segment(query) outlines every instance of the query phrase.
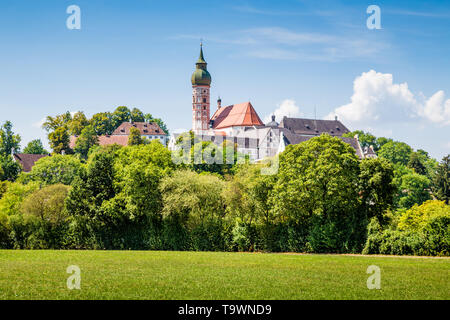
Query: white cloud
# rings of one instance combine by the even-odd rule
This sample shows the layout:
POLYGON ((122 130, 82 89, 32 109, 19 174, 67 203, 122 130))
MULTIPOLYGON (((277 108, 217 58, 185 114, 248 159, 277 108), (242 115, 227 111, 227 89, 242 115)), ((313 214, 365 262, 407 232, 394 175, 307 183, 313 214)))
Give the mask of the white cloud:
POLYGON ((433 122, 439 123, 443 123, 445 125, 450 124, 450 99, 445 100, 445 92, 441 90, 437 92, 427 100, 423 108, 419 109, 419 115, 423 116, 433 122))
POLYGON ((263 59, 293 60, 314 61, 324 61, 333 62, 345 59, 351 59, 359 57, 376 57, 375 54, 388 47, 387 43, 379 38, 375 41, 370 36, 353 31, 343 36, 334 32, 321 33, 315 32, 314 33, 278 27, 264 27, 252 28, 234 31, 228 31, 215 35, 181 34, 170 37, 173 40, 196 39, 205 38, 207 42, 214 42, 224 44, 232 44, 234 48, 239 48, 239 52, 230 51, 232 55, 243 55, 263 59))
POLYGON ((32 124, 32 127, 38 128, 42 128, 42 126, 46 120, 46 118, 42 118, 41 120, 32 124))
POLYGON ((299 108, 294 100, 290 99, 286 99, 279 104, 278 105, 277 109, 270 115, 266 116, 262 122, 267 123, 271 121, 271 115, 275 115, 277 123, 278 122, 280 122, 284 116, 291 117, 300 117, 304 114, 300 112, 300 108, 299 108))
POLYGON ((432 122, 444 125, 450 124, 450 99, 445 101, 445 95, 443 91, 439 91, 427 100, 423 95, 419 94, 417 98, 409 89, 407 83, 398 84, 394 83, 392 74, 384 74, 371 70, 354 79, 353 92, 350 103, 339 107, 327 116, 328 119, 333 119, 336 114, 342 121, 361 126, 368 125, 375 123, 381 123, 404 122, 412 118, 422 118, 432 122))

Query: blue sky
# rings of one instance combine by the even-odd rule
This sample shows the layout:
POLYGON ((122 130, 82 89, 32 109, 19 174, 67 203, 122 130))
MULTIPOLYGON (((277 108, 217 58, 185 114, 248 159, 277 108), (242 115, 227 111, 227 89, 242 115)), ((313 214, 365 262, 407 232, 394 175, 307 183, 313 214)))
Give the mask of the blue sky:
POLYGON ((139 108, 163 119, 172 131, 191 126, 191 88, 190 79, 199 50, 199 40, 203 38, 205 55, 212 78, 212 110, 215 111, 215 98, 220 94, 223 106, 250 100, 263 119, 274 112, 278 117, 285 115, 324 118, 338 116, 349 129, 363 129, 406 142, 415 148, 425 149, 438 160, 450 151, 450 1, 444 1, 269 1, 148 1, 50 0, 34 1, 2 0, 0 4, 0 39, 3 47, 0 53, 0 123, 11 119, 15 129, 23 138, 22 146, 38 137, 46 143, 46 133, 38 126, 44 117, 68 111, 83 111, 89 116, 96 112, 109 111, 120 105, 139 108), (81 30, 66 29, 66 8, 73 3, 81 8, 81 30), (381 10, 381 30, 369 30, 366 25, 368 5, 378 5, 381 10))

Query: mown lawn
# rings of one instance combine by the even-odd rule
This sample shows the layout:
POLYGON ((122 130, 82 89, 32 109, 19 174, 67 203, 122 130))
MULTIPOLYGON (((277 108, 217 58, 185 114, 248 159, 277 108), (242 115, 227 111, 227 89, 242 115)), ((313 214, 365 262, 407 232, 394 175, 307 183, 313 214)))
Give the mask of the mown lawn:
POLYGON ((381 257, 330 255, 314 255, 190 252, 119 251, 37 251, 0 250, 0 299, 450 299, 450 258, 381 257), (381 290, 368 290, 366 283, 368 276, 365 271, 369 265, 376 265, 381 268, 381 290), (68 265, 78 265, 81 270, 81 290, 67 290, 66 280, 70 275, 65 272, 68 265))

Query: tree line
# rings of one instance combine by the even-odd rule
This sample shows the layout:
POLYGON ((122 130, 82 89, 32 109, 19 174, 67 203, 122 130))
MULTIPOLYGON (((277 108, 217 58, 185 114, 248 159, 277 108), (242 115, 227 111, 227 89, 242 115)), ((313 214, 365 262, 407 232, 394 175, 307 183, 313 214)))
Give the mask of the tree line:
MULTIPOLYGON (((358 131, 361 144, 373 145, 379 155, 377 159, 358 159, 353 148, 339 139, 325 134, 296 145, 289 145, 278 158, 255 164, 245 161, 232 164, 175 163, 171 152, 157 141, 137 143, 126 147, 115 145, 90 147, 85 157, 75 153, 58 154, 40 159, 29 173, 18 173, 15 178, 0 184, 0 246, 8 248, 134 249, 167 250, 335 252, 434 255, 449 255, 450 233, 449 184, 450 156, 446 157, 439 163, 422 150, 415 151, 405 143, 377 137, 358 131), (278 161, 279 171, 271 175, 262 174, 262 169, 271 165, 271 161, 278 161)), ((0 150, 7 150, 21 138, 3 127, 0 137, 0 150)), ((225 156, 230 146, 223 145, 216 150, 225 156)), ((202 151, 212 143, 194 142, 202 151)))

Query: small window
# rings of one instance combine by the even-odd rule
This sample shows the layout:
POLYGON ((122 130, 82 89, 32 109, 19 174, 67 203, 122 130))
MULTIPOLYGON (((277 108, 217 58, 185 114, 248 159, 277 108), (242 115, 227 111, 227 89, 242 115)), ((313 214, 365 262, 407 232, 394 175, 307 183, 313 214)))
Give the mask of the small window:
POLYGON ((206 98, 203 98, 203 103, 206 103, 206 98))

